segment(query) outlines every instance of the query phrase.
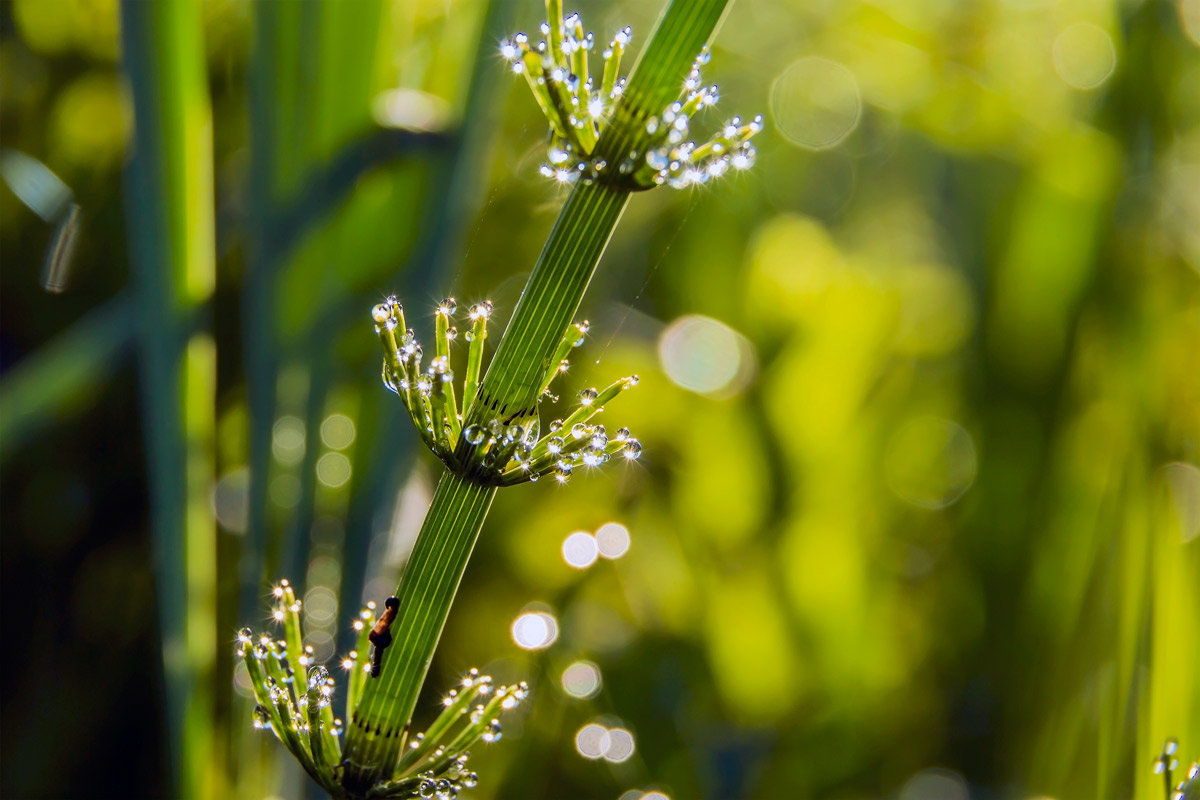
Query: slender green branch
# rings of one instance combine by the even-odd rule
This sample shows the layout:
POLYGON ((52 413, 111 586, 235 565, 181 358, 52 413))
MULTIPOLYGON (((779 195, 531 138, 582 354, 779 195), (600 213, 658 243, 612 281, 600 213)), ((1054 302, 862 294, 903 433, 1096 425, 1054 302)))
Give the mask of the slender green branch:
POLYGON ((190 332, 190 316, 210 299, 215 278, 211 122, 199 7, 185 2, 146 3, 128 0, 121 5, 124 59, 133 95, 136 148, 128 170, 127 215, 137 293, 142 357, 141 379, 152 502, 152 524, 172 759, 179 797, 221 796, 223 771, 213 733, 213 673, 216 657, 215 583, 216 531, 208 496, 213 480, 212 442, 215 425, 215 348, 210 335, 190 332))
MULTIPOLYGON (((484 424, 491 418, 516 421, 534 416, 544 377, 565 329, 569 326, 635 186, 627 181, 600 178, 594 181, 576 183, 541 253, 480 387, 480 401, 473 406, 466 424, 484 424)), ((615 107, 613 122, 606 126, 595 149, 607 165, 622 165, 641 147, 640 140, 646 138, 646 119, 660 112, 676 97, 695 58, 706 46, 730 4, 730 0, 673 0, 666 8, 615 107)))
POLYGON ((343 784, 349 789, 364 794, 375 782, 388 779, 398 758, 403 737, 464 570, 497 489, 482 487, 448 472, 441 478, 398 590, 400 607, 392 629, 402 633, 386 651, 382 674, 377 679, 367 679, 360 702, 348 721, 345 756, 347 761, 343 784))

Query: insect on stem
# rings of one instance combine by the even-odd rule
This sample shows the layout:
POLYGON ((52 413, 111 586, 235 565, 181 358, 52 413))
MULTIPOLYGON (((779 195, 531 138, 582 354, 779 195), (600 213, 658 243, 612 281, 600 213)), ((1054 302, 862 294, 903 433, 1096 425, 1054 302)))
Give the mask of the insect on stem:
POLYGON ((385 610, 368 636, 369 640, 373 647, 371 670, 371 677, 376 678, 381 674, 383 652, 391 643, 393 638, 390 632, 390 627, 398 612, 399 604, 398 598, 393 596, 388 598, 385 602, 385 610))

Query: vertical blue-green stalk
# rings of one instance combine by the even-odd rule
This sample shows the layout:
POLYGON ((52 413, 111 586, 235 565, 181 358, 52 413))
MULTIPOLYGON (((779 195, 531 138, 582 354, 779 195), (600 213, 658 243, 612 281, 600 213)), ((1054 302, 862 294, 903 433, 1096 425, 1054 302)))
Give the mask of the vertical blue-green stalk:
POLYGON ((189 2, 125 0, 121 7, 125 66, 132 91, 135 116, 135 149, 127 171, 126 214, 132 255, 142 360, 141 386, 151 499, 151 521, 167 698, 169 749, 177 797, 223 797, 222 749, 215 744, 212 676, 216 655, 215 604, 216 534, 207 496, 212 484, 215 377, 215 348, 208 333, 190 331, 195 312, 211 298, 215 278, 211 108, 208 96, 199 6, 189 2))
POLYGON ((404 732, 413 710, 456 591, 497 489, 481 486, 447 471, 441 479, 396 594, 401 603, 392 627, 398 637, 386 651, 381 676, 368 680, 363 696, 348 722, 345 755, 347 761, 344 786, 361 794, 377 781, 389 779, 398 758, 404 732))
MULTIPOLYGON (((410 718, 459 583, 497 489, 448 472, 440 482, 399 587, 400 611, 391 628, 397 638, 385 653, 382 676, 366 682, 361 701, 351 715, 346 736, 344 785, 351 793, 363 795, 374 783, 391 779, 410 718)), ((577 185, 568 199, 538 261, 475 398, 463 397, 471 412, 464 424, 485 424, 492 419, 523 420, 537 415, 536 403, 546 373, 633 190, 627 182, 599 181, 577 185)), ((597 147, 617 164, 636 146, 639 121, 660 110, 677 95, 691 62, 708 40, 729 4, 729 0, 674 0, 665 11, 630 81, 631 90, 640 80, 648 85, 637 91, 630 91, 618 106, 632 104, 632 110, 617 114, 626 123, 608 128, 597 147)))

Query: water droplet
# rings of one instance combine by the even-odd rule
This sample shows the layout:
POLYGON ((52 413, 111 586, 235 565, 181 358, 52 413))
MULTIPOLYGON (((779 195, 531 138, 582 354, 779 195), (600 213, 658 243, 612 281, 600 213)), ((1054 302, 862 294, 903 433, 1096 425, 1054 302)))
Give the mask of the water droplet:
POLYGON ((642 452, 642 444, 636 439, 629 439, 626 443, 623 452, 626 459, 631 460, 637 460, 640 456, 642 452))
POLYGON ((583 451, 581 460, 584 465, 588 467, 597 467, 602 465, 608 459, 602 450, 598 450, 590 448, 583 451))
POLYGON ((378 325, 383 325, 392 317, 391 310, 386 304, 378 304, 373 307, 371 313, 373 321, 378 325))
POLYGON ((419 785, 418 790, 418 797, 427 799, 433 797, 436 790, 436 786, 434 782, 424 778, 419 785))
POLYGON ((261 705, 256 705, 253 711, 253 718, 252 723, 255 729, 266 729, 270 724, 270 714, 268 709, 261 705))
POLYGON ((589 426, 582 422, 573 424, 571 431, 571 434, 576 440, 581 439, 588 435, 590 431, 589 426))
POLYGON ((330 677, 327 669, 324 666, 318 665, 311 668, 308 672, 308 687, 311 689, 323 687, 328 682, 330 677))
POLYGON ((489 725, 481 737, 483 741, 490 743, 500 740, 502 736, 502 729, 499 720, 494 719, 487 724, 489 725))

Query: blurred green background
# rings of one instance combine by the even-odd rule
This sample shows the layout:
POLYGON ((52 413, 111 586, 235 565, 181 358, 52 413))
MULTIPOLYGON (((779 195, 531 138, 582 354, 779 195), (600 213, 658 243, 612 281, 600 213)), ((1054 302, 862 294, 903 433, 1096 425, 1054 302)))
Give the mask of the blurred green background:
MULTIPOLYGON (((609 411, 644 441, 644 459, 557 486, 531 485, 499 493, 444 635, 419 717, 468 666, 534 685, 533 703, 478 760, 479 798, 920 798, 1161 797, 1151 760, 1171 735, 1188 761, 1200 754, 1200 9, 1197 0, 738 0, 719 35, 705 79, 721 83, 721 115, 765 113, 756 168, 699 190, 636 195, 584 303, 593 329, 564 392, 636 371, 642 383, 609 411), (512 623, 531 610, 552 615, 556 640, 539 650, 519 647, 512 623)), ((181 4, 8 0, 0 4, 0 259, 0 434, 4 688, 0 793, 7 797, 315 797, 277 742, 250 727, 249 687, 231 659, 236 628, 266 625, 265 577, 288 577, 303 589, 310 643, 328 659, 348 648, 347 623, 362 601, 391 593, 440 468, 410 437, 400 403, 382 389, 369 306, 395 290, 425 332, 437 299, 494 300, 503 322, 565 196, 538 176, 546 128, 534 104, 494 51, 500 37, 544 18, 537 0, 379 0, 181 4)), ((579 2, 598 39, 629 23, 643 44, 659 4, 579 2)))

